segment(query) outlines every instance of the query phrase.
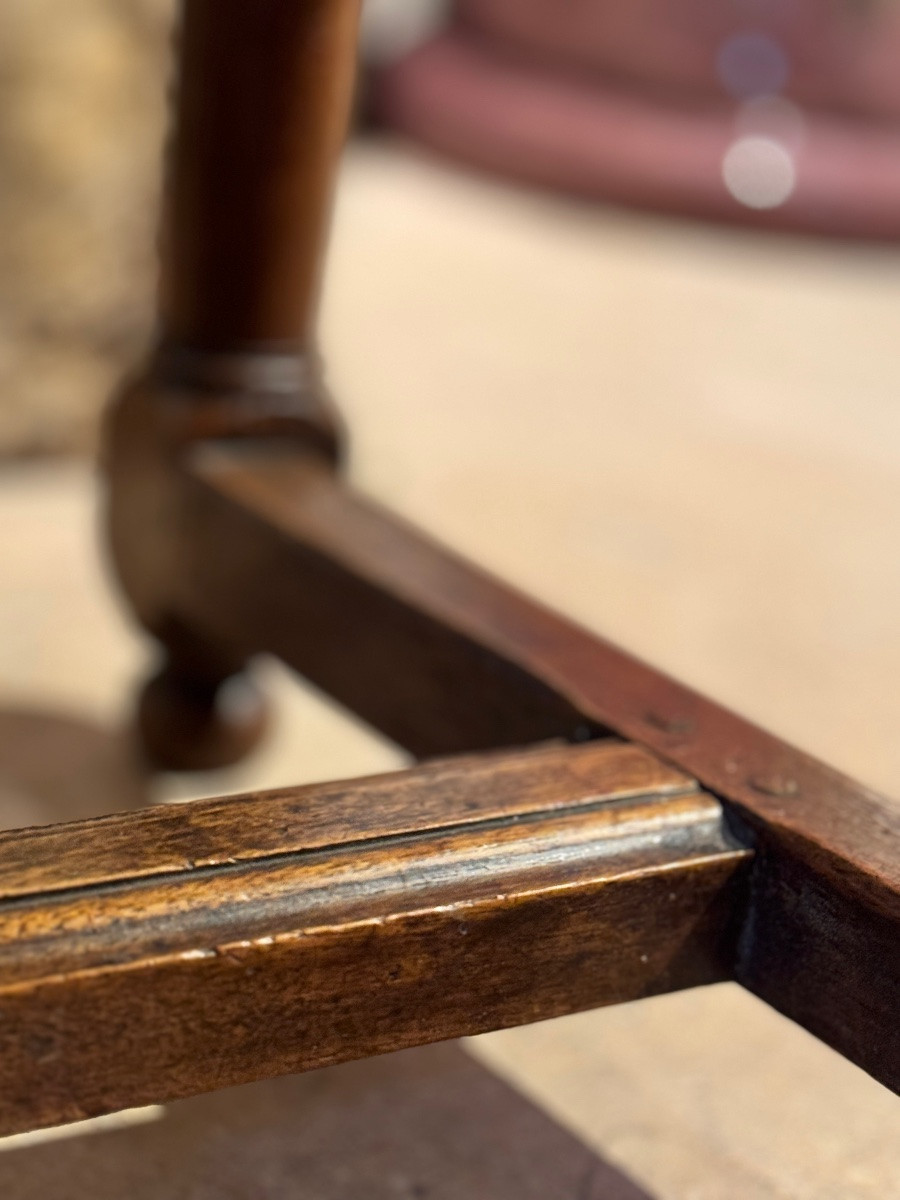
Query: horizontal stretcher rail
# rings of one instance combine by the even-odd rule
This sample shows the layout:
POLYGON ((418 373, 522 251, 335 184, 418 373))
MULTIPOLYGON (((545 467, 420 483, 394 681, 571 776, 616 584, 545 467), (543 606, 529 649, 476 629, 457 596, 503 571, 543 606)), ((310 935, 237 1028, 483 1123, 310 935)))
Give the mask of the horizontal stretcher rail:
POLYGON ((682 774, 643 751, 614 741, 441 761, 385 777, 165 808, 5 836, 0 843, 0 872, 6 897, 0 904, 0 1130, 12 1132, 489 1029, 498 1028, 730 977, 750 852, 727 832, 720 805, 682 774))

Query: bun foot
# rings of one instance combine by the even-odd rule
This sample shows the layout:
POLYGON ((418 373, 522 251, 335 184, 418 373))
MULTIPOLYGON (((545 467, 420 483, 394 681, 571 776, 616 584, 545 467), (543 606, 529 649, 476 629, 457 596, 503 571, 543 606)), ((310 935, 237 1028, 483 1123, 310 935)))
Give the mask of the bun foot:
POLYGON ((138 710, 138 727, 145 752, 153 765, 166 770, 191 771, 217 769, 234 765, 255 749, 264 735, 268 722, 268 705, 259 687, 245 670, 216 680, 189 674, 168 665, 146 683, 141 693, 138 710))

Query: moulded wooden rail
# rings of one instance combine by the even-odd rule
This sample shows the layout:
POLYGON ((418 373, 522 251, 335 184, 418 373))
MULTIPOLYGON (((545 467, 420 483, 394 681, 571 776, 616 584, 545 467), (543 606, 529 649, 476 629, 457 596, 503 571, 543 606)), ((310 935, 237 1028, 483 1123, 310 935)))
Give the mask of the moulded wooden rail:
POLYGON ((641 749, 609 741, 442 761, 395 775, 175 806, 0 837, 0 1130, 7 1133, 470 1033, 479 1032, 730 977, 750 853, 725 828, 720 805, 685 776, 641 749))

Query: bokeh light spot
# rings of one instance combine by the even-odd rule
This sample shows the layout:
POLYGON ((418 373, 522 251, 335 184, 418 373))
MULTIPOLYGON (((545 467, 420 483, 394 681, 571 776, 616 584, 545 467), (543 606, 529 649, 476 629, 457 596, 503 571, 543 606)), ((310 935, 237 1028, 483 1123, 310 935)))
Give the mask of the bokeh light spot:
POLYGON ((723 180, 728 190, 736 200, 747 207, 760 210, 777 208, 789 199, 796 187, 796 170, 793 156, 785 146, 771 137, 753 135, 740 137, 731 144, 724 157, 722 165, 723 180))

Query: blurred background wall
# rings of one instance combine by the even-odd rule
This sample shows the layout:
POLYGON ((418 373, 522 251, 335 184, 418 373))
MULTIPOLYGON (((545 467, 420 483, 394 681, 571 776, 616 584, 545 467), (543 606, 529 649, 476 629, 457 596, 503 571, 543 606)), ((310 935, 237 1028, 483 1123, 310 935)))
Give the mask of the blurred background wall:
MULTIPOLYGON (((856 236, 900 237, 900 73, 893 67, 900 50, 900 8, 889 0, 646 0, 623 9, 607 0, 570 0, 558 14, 552 0, 365 0, 361 105, 368 116, 462 165, 583 197, 737 222, 856 236)), ((0 10, 0 456, 32 456, 94 449, 100 407, 149 334, 155 273, 154 252, 175 0, 3 0, 0 10)))
POLYGON ((147 334, 154 278, 153 247, 173 0, 4 0, 0 8, 0 455, 33 455, 90 448, 95 443, 98 408, 127 363, 133 359, 147 334))

